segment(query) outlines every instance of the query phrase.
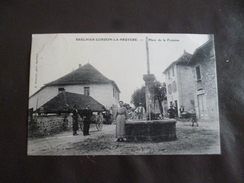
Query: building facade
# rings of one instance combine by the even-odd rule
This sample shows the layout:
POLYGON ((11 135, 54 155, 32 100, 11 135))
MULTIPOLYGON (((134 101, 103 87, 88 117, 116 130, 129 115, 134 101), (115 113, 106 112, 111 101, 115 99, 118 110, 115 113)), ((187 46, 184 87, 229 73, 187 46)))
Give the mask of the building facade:
POLYGON ((179 108, 184 105, 185 110, 189 111, 190 110, 194 110, 195 106, 194 101, 194 88, 193 75, 191 67, 187 65, 187 64, 192 57, 193 56, 185 51, 184 51, 183 55, 177 60, 172 63, 167 67, 163 73, 165 76, 165 81, 167 89, 167 101, 168 109, 171 105, 175 108, 176 112, 176 116, 179 116, 179 108))
POLYGON ((81 67, 62 77, 56 80, 46 84, 29 98, 29 108, 33 108, 35 110, 59 94, 59 93, 64 91, 78 94, 89 95, 103 105, 108 109, 114 111, 114 108, 117 108, 117 103, 118 105, 120 91, 118 87, 114 81, 107 78, 96 69, 89 63, 81 67))
POLYGON ((214 42, 213 38, 210 38, 207 42, 198 48, 197 48, 188 64, 192 69, 194 80, 194 94, 195 108, 197 116, 200 119, 214 119, 212 120, 218 119, 218 100, 217 89, 216 66, 216 61, 214 47, 214 42))

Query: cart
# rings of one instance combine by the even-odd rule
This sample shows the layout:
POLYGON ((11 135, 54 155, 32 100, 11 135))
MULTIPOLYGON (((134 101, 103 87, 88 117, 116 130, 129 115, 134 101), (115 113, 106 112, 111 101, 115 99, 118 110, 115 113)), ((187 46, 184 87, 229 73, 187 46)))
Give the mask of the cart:
MULTIPOLYGON (((101 131, 103 127, 103 120, 101 116, 99 115, 95 115, 93 114, 91 118, 91 123, 89 124, 95 124, 98 131, 101 131)), ((84 129, 84 124, 83 120, 80 119, 79 122, 80 128, 82 132, 84 129)))
POLYGON ((198 127, 197 118, 195 111, 185 111, 181 114, 181 118, 185 123, 185 121, 192 122, 192 126, 194 126, 194 123, 196 123, 198 127))
POLYGON ((112 124, 113 120, 114 120, 113 115, 109 112, 111 111, 107 110, 102 113, 103 119, 103 123, 106 124, 112 124))

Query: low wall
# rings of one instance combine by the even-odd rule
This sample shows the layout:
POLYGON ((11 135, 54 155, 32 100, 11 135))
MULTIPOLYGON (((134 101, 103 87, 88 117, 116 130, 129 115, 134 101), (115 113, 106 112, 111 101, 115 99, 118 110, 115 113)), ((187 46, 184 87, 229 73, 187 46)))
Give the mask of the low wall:
POLYGON ((64 120, 64 116, 60 115, 61 116, 55 115, 51 116, 34 116, 32 120, 28 122, 28 135, 29 137, 42 136, 48 135, 56 133, 63 131, 70 130, 72 129, 72 117, 69 115, 66 120, 64 120))
POLYGON ((168 119, 166 120, 144 121, 129 121, 125 124, 126 138, 127 141, 159 141, 172 140, 176 140, 177 136, 176 135, 176 120, 172 119, 168 119))

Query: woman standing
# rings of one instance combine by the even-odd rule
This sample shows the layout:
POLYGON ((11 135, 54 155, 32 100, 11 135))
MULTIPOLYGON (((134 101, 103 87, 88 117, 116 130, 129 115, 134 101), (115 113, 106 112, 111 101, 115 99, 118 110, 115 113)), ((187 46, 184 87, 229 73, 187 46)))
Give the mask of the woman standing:
POLYGON ((79 119, 78 106, 76 105, 74 105, 74 108, 72 112, 73 114, 72 118, 73 120, 73 126, 72 124, 73 128, 73 134, 74 136, 79 134, 77 134, 78 126, 78 117, 79 119))
POLYGON ((119 101, 119 107, 116 114, 116 137, 118 142, 120 142, 124 141, 125 133, 125 122, 127 119, 127 110, 123 105, 123 101, 119 101))

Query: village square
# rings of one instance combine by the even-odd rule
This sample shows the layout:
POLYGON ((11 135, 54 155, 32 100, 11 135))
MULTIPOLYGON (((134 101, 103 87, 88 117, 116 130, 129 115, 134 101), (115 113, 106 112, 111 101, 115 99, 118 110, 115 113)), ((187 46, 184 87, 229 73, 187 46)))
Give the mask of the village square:
POLYGON ((164 82, 159 82, 155 76, 150 71, 150 67, 148 43, 148 38, 146 38, 145 45, 147 54, 147 73, 138 77, 145 82, 141 88, 135 88, 131 96, 131 101, 121 101, 120 95, 121 93, 120 87, 113 78, 108 78, 91 64, 87 63, 83 66, 79 64, 79 68, 57 79, 47 83, 29 97, 28 136, 27 155, 144 155, 185 154, 220 154, 219 120, 218 111, 218 102, 216 72, 216 65, 213 36, 209 35, 208 40, 201 45, 191 54, 184 50, 177 60, 173 60, 161 73, 164 78, 164 82), (121 127, 121 119, 123 122, 121 127))

